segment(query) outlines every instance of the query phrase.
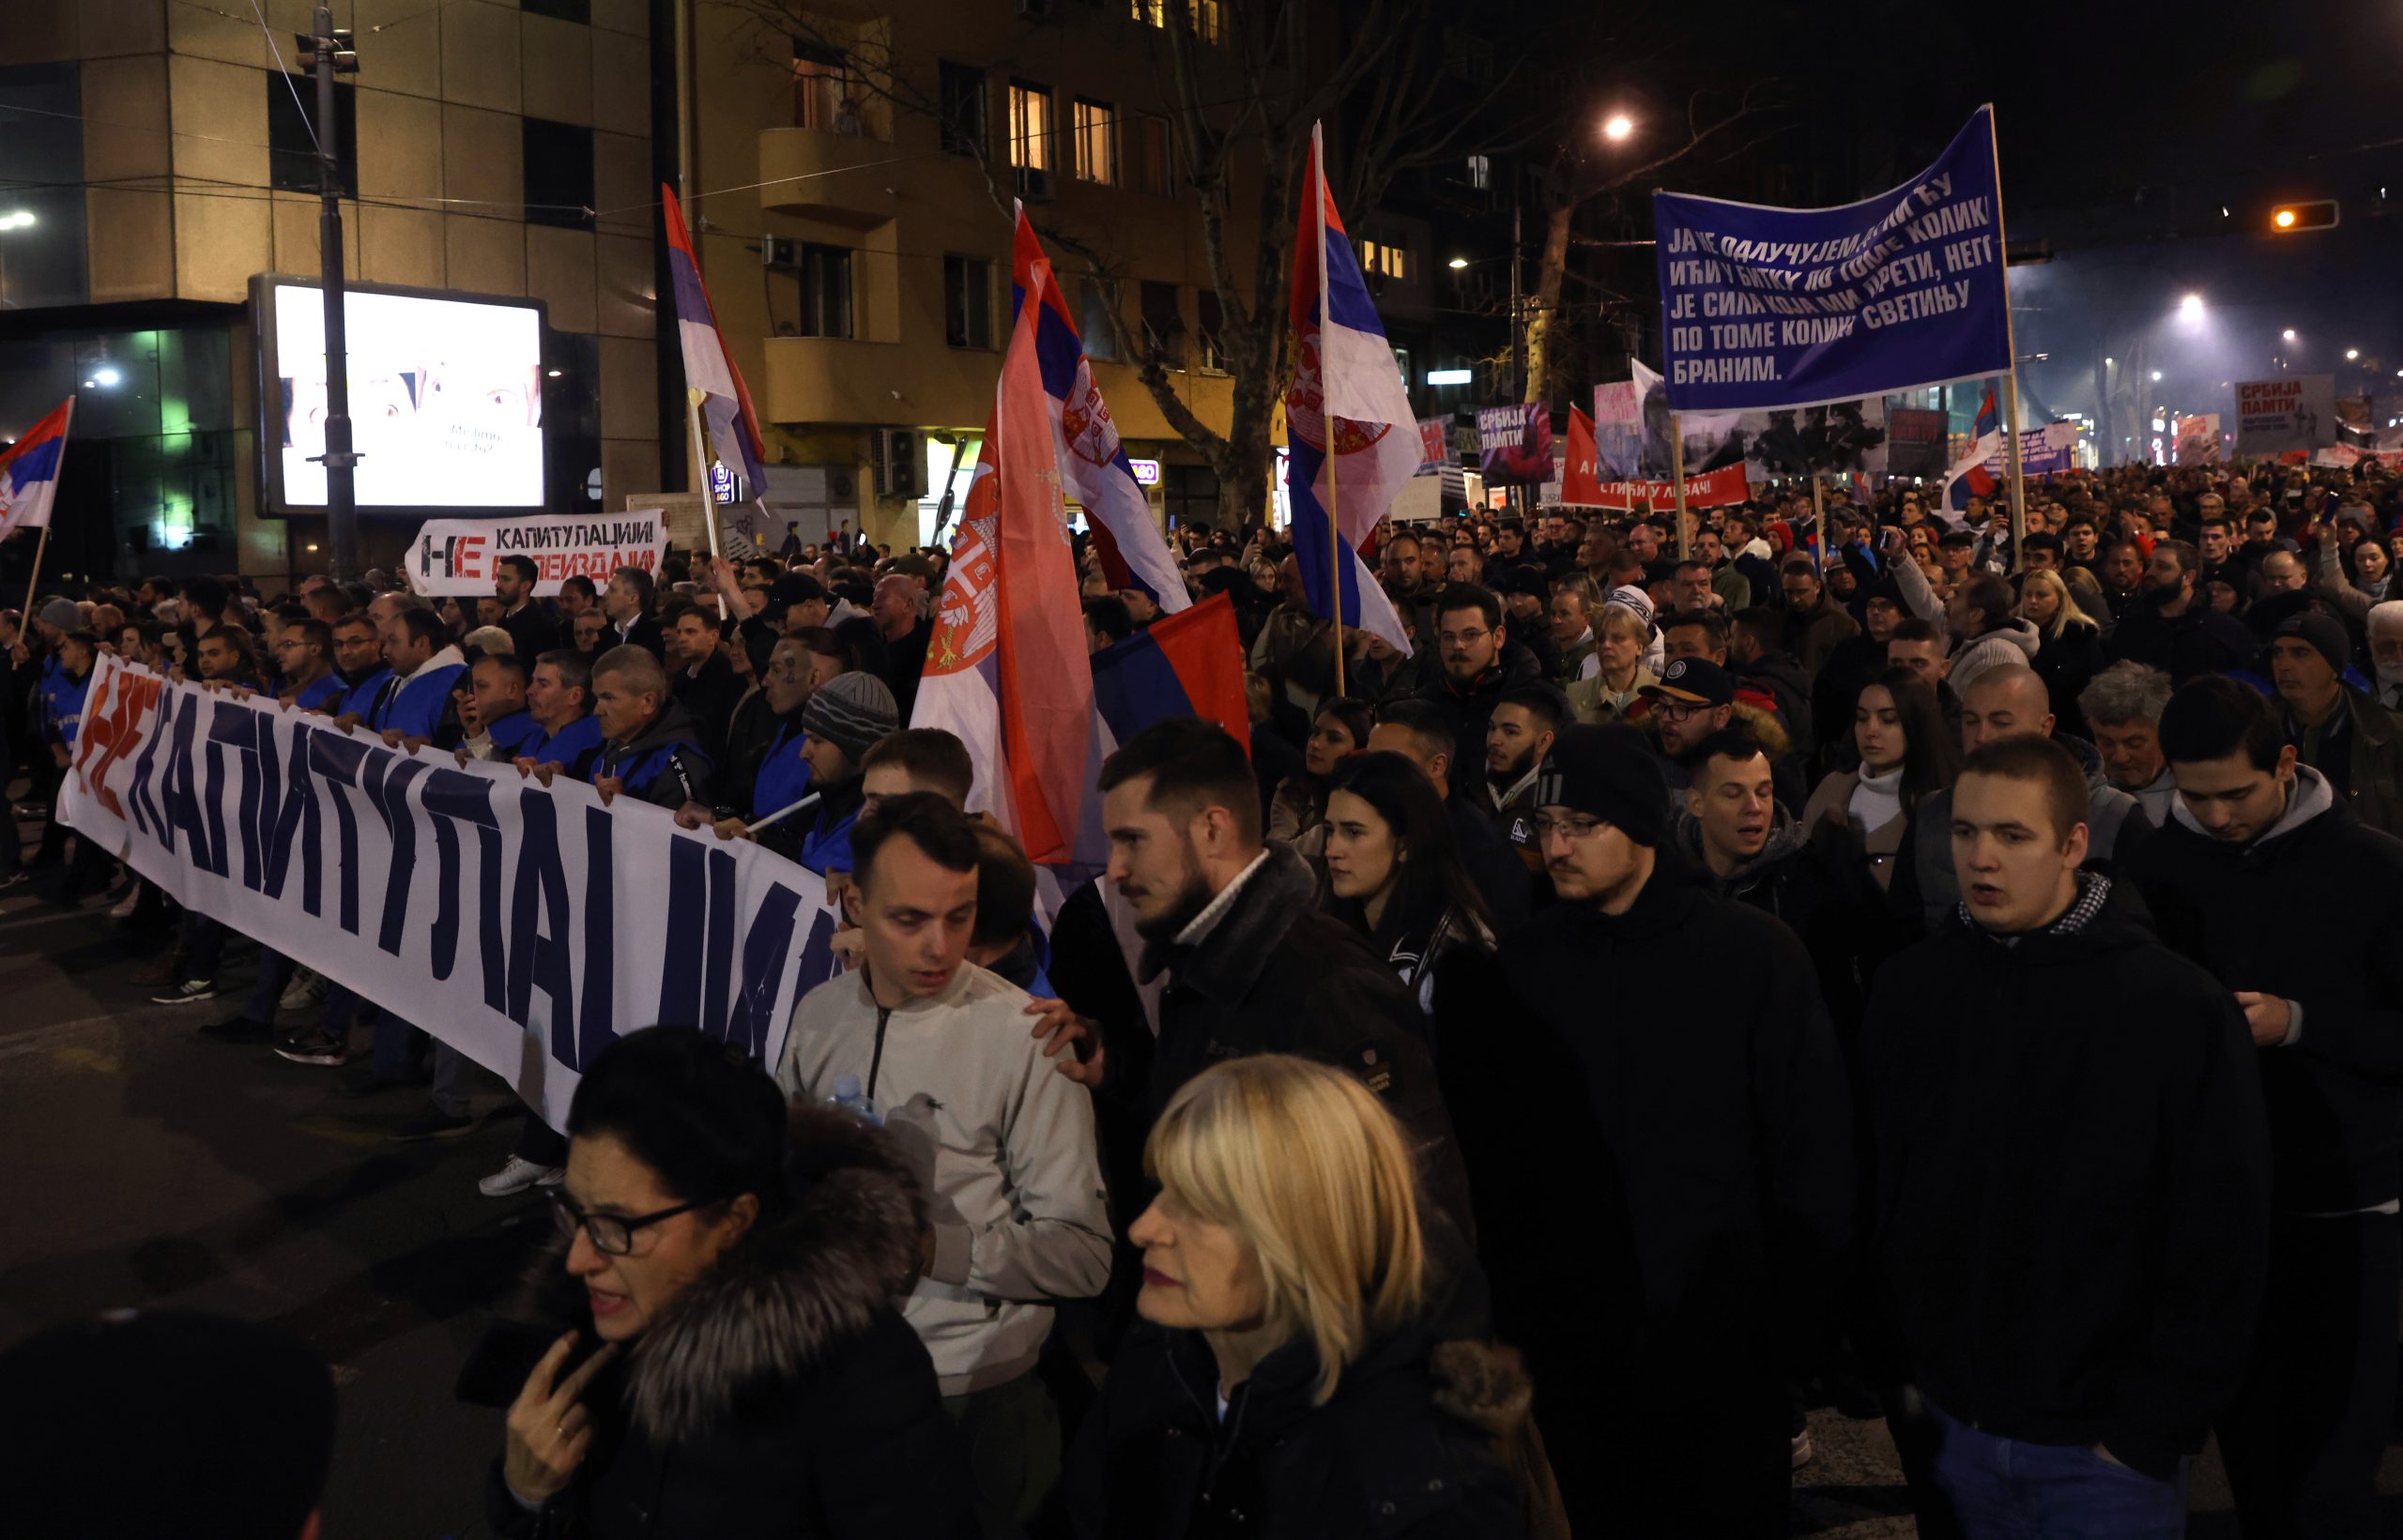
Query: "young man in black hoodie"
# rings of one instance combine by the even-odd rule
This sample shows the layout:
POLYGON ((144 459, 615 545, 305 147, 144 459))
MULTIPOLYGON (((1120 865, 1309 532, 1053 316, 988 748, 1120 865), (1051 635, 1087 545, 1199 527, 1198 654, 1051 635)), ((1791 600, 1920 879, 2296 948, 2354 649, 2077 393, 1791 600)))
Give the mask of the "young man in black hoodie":
POLYGON ((2270 704, 2241 682, 2211 676, 2173 694, 2157 730, 2180 794, 2168 826, 2134 855, 2128 868, 2167 944, 2212 972, 2242 1011, 2258 1049, 2274 1168, 2270 1273, 2250 1371, 2235 1406, 2217 1431, 2245 1536, 2354 1537, 2380 1533, 2377 1486, 2395 1379, 2395 1302, 2398 1286, 2398 1157, 2403 1157, 2403 842, 2365 827, 2340 804, 2320 774, 2298 761, 2270 704))
MULTIPOLYGON (((1783 1536, 1792 1484, 1788 1378, 1807 1378, 1814 1337, 1829 1327, 1821 1295, 1844 1252, 1855 1181, 1846 1078, 1805 948, 1787 927, 1755 907, 1716 896, 1704 877, 1675 852, 1655 756, 1632 726, 1572 724, 1562 729, 1538 780, 1535 829, 1558 900, 1501 944, 1487 1042, 1466 1045, 1506 1068, 1479 1073, 1453 1104, 1504 1335, 1528 1349, 1538 1380, 1558 1388, 1536 1408, 1549 1444, 1576 1454, 1555 1465, 1575 1530, 1629 1536, 1783 1536), (1567 1211, 1556 1198, 1564 1180, 1580 1195, 1567 1211)), ((1469 1081, 1450 1061, 1443 1058, 1447 1090, 1469 1081)))
POLYGON ((2108 877, 2086 872, 2088 785, 2076 759, 2044 737, 2015 734, 1979 747, 1953 789, 1949 839, 1963 897, 1941 928, 1880 970, 1862 1035, 1878 1194, 1872 1246, 1884 1319, 1895 1332, 1886 1369, 1895 1428, 1929 1532, 1943 1530, 1942 1502, 1967 1534, 2182 1535, 2190 1460, 2242 1380, 2267 1261, 2270 1160, 2258 1071, 2242 1014, 2212 977, 2155 940, 2108 877))

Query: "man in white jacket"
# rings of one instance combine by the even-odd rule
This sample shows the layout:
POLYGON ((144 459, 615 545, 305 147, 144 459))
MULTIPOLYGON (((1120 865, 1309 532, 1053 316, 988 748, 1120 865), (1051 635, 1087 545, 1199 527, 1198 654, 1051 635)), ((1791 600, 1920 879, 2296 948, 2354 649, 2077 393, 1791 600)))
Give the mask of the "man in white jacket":
POLYGON ((1089 1091, 1056 1072, 1026 1028, 1027 993, 965 960, 975 922, 979 849, 972 821, 940 795, 915 792, 887 798, 853 830, 854 909, 864 938, 865 964, 813 989, 797 1007, 776 1078, 788 1095, 825 1101, 847 1077, 876 1105, 927 1199, 921 1272, 902 1308, 930 1353, 949 1409, 968 1440, 985 1534, 1016 1533, 1048 1489, 1061 1462, 1057 1414, 1033 1369, 1052 1319, 1051 1301, 1096 1296, 1110 1275, 1110 1240, 1089 1091))

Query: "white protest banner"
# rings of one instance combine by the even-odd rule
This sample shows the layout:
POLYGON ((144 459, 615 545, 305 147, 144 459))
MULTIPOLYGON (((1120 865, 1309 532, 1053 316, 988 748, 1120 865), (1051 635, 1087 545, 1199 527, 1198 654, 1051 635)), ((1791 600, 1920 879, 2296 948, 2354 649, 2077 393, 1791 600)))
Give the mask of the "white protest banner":
POLYGON ((581 1069, 619 1036, 653 1024, 694 1024, 773 1066, 798 997, 830 973, 834 918, 819 877, 753 843, 679 830, 666 811, 622 797, 605 806, 592 787, 559 777, 549 788, 508 767, 391 750, 371 733, 344 734, 325 717, 167 680, 103 654, 92 679, 75 759, 62 787, 62 816, 181 904, 280 951, 439 1038, 500 1076, 560 1128, 581 1069))
POLYGON ((2236 432, 2235 453, 2244 456, 2270 455, 2309 450, 2334 442, 2336 425, 2334 374, 2288 374, 2270 380, 2240 381, 2235 385, 2236 432))
POLYGON ((2221 445, 2219 417, 2216 413, 2181 416, 2175 420, 2174 463, 2181 466, 2210 465, 2219 462, 2221 445))
POLYGON ((556 596, 566 577, 581 575, 601 587, 620 567, 638 567, 656 573, 669 542, 666 515, 662 510, 639 510, 619 514, 547 515, 523 518, 431 520, 422 525, 407 551, 404 565, 411 589, 425 596, 491 594, 496 566, 503 557, 524 556, 536 562, 536 596, 556 596))

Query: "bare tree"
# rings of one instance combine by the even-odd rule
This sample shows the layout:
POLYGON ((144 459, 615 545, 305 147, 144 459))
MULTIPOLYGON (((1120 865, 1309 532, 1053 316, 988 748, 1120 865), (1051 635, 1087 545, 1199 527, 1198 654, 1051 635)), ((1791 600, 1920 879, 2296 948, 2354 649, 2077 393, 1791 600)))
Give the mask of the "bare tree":
MULTIPOLYGON (((1324 123, 1331 179, 1341 207, 1359 212, 1374 206, 1399 174, 1464 156, 1467 138, 1509 84, 1508 76, 1467 102, 1444 76, 1443 30, 1434 0, 1371 0, 1338 30, 1324 8, 1295 0, 1152 0, 1162 8, 1151 45, 1185 198, 1199 221, 1216 321, 1206 341, 1232 382, 1232 414, 1223 435, 1202 420, 1177 388, 1186 367, 1181 332, 1162 337, 1128 315, 1126 286, 1136 277, 1106 231, 1076 228, 1040 206, 1028 210, 1040 236, 1104 295, 1117 355, 1132 367, 1168 422, 1211 465, 1219 484, 1219 523, 1231 527, 1261 518, 1272 466, 1271 422, 1288 372, 1288 297, 1301 178, 1312 125, 1324 123)), ((885 38, 861 36, 795 0, 727 0, 764 27, 844 68, 862 94, 902 113, 942 121, 944 105, 927 82, 915 78, 885 38)), ((1006 215, 1016 192, 1015 176, 987 136, 953 145, 979 161, 994 205, 1006 215)), ((1011 59, 984 60, 988 70, 1007 70, 1011 59)))

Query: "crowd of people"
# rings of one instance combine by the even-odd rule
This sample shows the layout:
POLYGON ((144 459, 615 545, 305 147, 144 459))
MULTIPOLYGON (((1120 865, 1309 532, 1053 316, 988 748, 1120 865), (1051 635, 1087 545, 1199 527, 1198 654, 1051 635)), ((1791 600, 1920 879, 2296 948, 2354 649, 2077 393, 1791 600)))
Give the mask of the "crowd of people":
MULTIPOLYGON (((669 1026, 629 1035, 586 1068, 564 1135, 534 1117, 484 1193, 548 1201, 560 1252, 529 1315, 561 1332, 514 1395, 487 1503, 502 1533, 1780 1535, 1815 1405, 1888 1423, 1922 1535, 2181 1534, 2193 1460, 2215 1433, 2246 1536, 2375 1535, 2377 1473, 2395 1400, 2403 1196, 2403 478, 2364 468, 2130 466, 2030 482, 2023 539, 2002 505, 1945 511, 1904 482, 1816 511, 1807 484, 1686 515, 1474 510, 1385 531, 1374 555, 1411 648, 1317 618, 1278 535, 1180 528, 1171 544, 1194 597, 1227 596, 1247 651, 1248 736, 1182 717, 1130 737, 1099 770, 1109 869, 1047 913, 1023 851, 984 818, 965 746, 909 723, 944 555, 789 543, 778 557, 635 570, 540 601, 510 564, 471 605, 312 578, 273 602, 233 582, 152 580, 0 618, 34 816, 49 800, 98 654, 288 700, 352 729, 579 780, 828 874, 846 967, 802 999, 773 1064, 669 1026)), ((345 1093, 426 1095, 398 1137, 451 1137, 475 1127, 472 1066, 411 1022, 263 949, 243 1004, 199 1031, 335 1071, 345 1093)), ((161 1003, 185 1008, 228 994, 234 941, 51 821, 30 872, 5 871, 67 900, 113 885, 122 923, 161 952, 161 1003)), ((1160 612, 1083 552, 1088 647, 1119 647, 1160 612)))

